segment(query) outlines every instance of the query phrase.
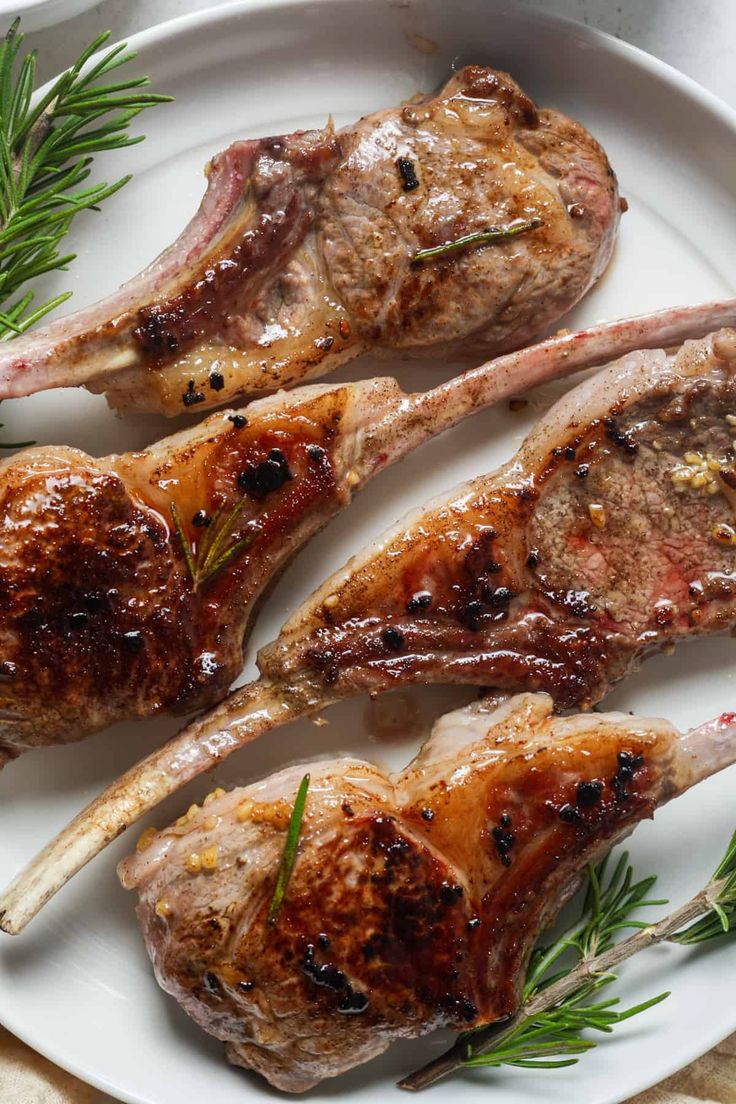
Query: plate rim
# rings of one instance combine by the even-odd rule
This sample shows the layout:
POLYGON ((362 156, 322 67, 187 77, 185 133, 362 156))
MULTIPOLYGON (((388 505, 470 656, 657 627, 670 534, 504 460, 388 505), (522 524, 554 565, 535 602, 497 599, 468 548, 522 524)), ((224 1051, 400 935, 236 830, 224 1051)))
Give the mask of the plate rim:
MULTIPOLYGON (((569 17, 535 8, 520 8, 507 0, 497 0, 495 7, 499 13, 509 12, 516 21, 557 28, 568 27, 584 42, 603 47, 606 51, 644 71, 661 82, 675 88, 732 132, 736 145, 736 111, 721 97, 707 89, 694 78, 645 50, 612 34, 569 17)), ((340 7, 364 5, 365 0, 229 0, 221 4, 215 1, 211 6, 154 24, 112 43, 108 43, 91 59, 91 63, 112 47, 123 42, 138 55, 138 60, 148 66, 145 54, 194 29, 206 29, 233 19, 244 19, 258 11, 267 10, 271 13, 319 5, 340 7)), ((14 1023, 12 1009, 0 1011, 0 1024, 26 1045, 84 1083, 108 1094, 123 1104, 159 1104, 146 1093, 131 1093, 115 1085, 103 1075, 90 1072, 72 1058, 60 1053, 54 1043, 35 1038, 31 1027, 14 1023)), ((653 1080, 647 1076, 635 1093, 643 1092, 685 1068, 692 1062, 711 1050, 736 1030, 736 1007, 731 1025, 724 1030, 722 1025, 708 1035, 709 1041, 704 1047, 702 1039, 690 1048, 682 1047, 669 1063, 663 1063, 653 1080)), ((599 1098, 599 1104, 620 1104, 624 1098, 615 1090, 599 1098)), ((29 0, 27 10, 32 13, 55 0, 29 0)), ((57 77, 51 77, 36 94, 45 92, 57 77)), ((0 17, 5 13, 4 0, 0 0, 0 17)))

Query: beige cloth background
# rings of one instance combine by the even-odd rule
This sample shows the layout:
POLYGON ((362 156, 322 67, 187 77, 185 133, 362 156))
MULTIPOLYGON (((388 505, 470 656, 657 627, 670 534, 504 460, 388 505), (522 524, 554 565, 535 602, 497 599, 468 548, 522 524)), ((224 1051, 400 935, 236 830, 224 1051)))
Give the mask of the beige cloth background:
MULTIPOLYGON (((112 1098, 85 1085, 41 1057, 0 1027, 0 1101, 4 1104, 115 1104, 112 1098)), ((736 1104, 736 1034, 686 1069, 653 1089, 636 1097, 630 1104, 736 1104)))

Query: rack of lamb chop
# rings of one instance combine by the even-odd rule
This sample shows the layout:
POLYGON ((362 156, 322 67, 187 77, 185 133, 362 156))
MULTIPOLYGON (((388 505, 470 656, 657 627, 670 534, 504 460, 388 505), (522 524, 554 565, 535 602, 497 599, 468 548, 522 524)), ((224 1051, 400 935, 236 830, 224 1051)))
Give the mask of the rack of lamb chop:
POLYGON ((472 65, 457 72, 437 94, 371 115, 342 130, 322 129, 236 143, 210 162, 207 190, 198 213, 171 247, 111 297, 1 348, 0 353, 0 400, 54 387, 82 385, 105 394, 114 408, 179 413, 219 405, 237 396, 261 394, 321 376, 370 349, 409 355, 482 359, 521 346, 538 337, 585 294, 609 262, 621 207, 615 178, 603 150, 582 126, 554 110, 539 109, 507 74, 472 65), (421 252, 453 245, 421 262, 421 252))
POLYGON ((511 690, 546 690, 560 707, 591 706, 649 654, 690 637, 727 631, 736 625, 736 528, 733 505, 736 482, 736 331, 726 329, 668 355, 663 351, 633 352, 572 390, 548 412, 511 460, 499 470, 466 483, 409 516, 337 572, 289 618, 276 641, 259 652, 260 680, 233 693, 224 703, 124 774, 60 833, 0 898, 1 927, 17 933, 63 883, 126 827, 168 795, 251 740, 296 717, 314 713, 334 701, 367 691, 375 693, 412 683, 465 683, 511 690))
POLYGON ((204 1030, 226 1043, 229 1061, 258 1072, 280 1090, 301 1091, 375 1057, 397 1039, 422 1035, 440 1026, 465 1030, 509 1016, 518 1006, 530 954, 538 938, 576 888, 586 868, 663 803, 736 760, 736 726, 733 713, 681 735, 666 721, 613 713, 555 717, 549 695, 525 693, 500 701, 476 703, 440 718, 415 761, 392 777, 370 764, 350 757, 292 766, 246 788, 215 792, 168 828, 143 834, 137 852, 118 867, 124 885, 139 891, 138 916, 158 982, 204 1030), (297 787, 306 769, 310 775, 296 861, 275 919, 271 905, 297 787))
POLYGON ((391 378, 331 386, 315 385, 255 401, 243 411, 218 414, 143 451, 96 459, 67 446, 31 448, 0 464, 0 765, 29 747, 77 740, 113 722, 167 712, 182 713, 207 707, 221 699, 241 669, 244 642, 259 598, 288 559, 374 475, 444 429, 505 397, 643 345, 672 344, 736 320, 736 300, 688 308, 678 308, 562 336, 492 361, 425 393, 405 394, 391 378))

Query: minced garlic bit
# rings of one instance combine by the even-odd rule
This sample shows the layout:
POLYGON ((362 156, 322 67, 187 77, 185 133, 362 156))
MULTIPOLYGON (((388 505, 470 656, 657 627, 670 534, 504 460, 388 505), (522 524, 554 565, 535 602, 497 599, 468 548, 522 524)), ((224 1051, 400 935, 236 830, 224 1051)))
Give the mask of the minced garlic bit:
POLYGON ((730 525, 726 523, 719 523, 713 527, 711 534, 714 540, 718 543, 724 545, 732 545, 736 543, 736 530, 730 525))
POLYGON ((730 413, 725 415, 725 420, 729 426, 736 427, 736 415, 730 413))
POLYGON ((203 826, 206 831, 211 831, 216 828, 219 822, 219 818, 214 815, 209 815, 203 822, 203 826))
POLYGON ((153 827, 148 827, 143 831, 136 844, 136 850, 139 854, 144 851, 149 847, 153 840, 158 834, 158 830, 153 827))
POLYGON ((202 862, 200 854, 197 852, 192 852, 185 858, 185 867, 188 872, 192 874, 195 874, 200 872, 202 868, 202 862))
POLYGON ((599 529, 603 529, 606 525, 606 514, 604 506, 598 503, 591 503, 588 507, 591 522, 599 529))
POLYGON ((217 869, 218 857, 218 850, 217 846, 212 846, 203 850, 200 857, 202 869, 208 871, 213 871, 217 869))
POLYGON ((356 486, 360 482, 360 478, 358 474, 353 470, 349 470, 346 476, 346 481, 349 486, 356 486))
POLYGON ((672 482, 676 491, 681 493, 688 489, 705 493, 709 495, 717 494, 721 489, 718 479, 718 474, 727 461, 718 458, 709 453, 704 454, 698 451, 689 451, 684 454, 684 463, 677 466, 670 473, 672 482))
POLYGON ((335 594, 330 594, 324 599, 323 604, 324 608, 328 609, 333 609, 338 603, 338 596, 335 594))
POLYGON ((221 786, 214 789, 214 790, 207 794, 202 803, 203 808, 212 802, 224 796, 226 792, 221 786))
POLYGON ((250 819, 253 807, 253 801, 246 799, 238 805, 236 812, 236 818, 238 822, 243 823, 250 819))
POLYGON ((183 828, 184 825, 188 825, 191 820, 199 813, 200 809, 199 805, 190 805, 182 817, 177 820, 177 828, 183 828))
POLYGON ((157 916, 164 918, 170 916, 173 910, 171 903, 166 898, 160 898, 156 901, 155 908, 155 912, 157 916))

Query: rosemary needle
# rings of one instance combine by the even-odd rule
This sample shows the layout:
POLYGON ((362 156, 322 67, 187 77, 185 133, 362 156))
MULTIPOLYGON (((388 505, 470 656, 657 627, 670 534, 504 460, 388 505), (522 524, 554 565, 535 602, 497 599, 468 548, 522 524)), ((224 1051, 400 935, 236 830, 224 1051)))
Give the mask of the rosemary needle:
POLYGON ((301 827, 310 779, 310 775, 306 774, 302 779, 299 786, 289 822, 285 843, 280 862, 274 893, 268 910, 268 921, 271 925, 276 922, 281 906, 283 902, 296 859, 297 850, 301 827))
POLYGON ((412 258, 412 264, 420 264, 425 261, 437 258, 457 250, 465 249, 471 246, 480 245, 507 240, 516 236, 538 228, 543 225, 543 221, 537 217, 527 221, 517 222, 501 228, 493 227, 487 230, 471 233, 451 241, 429 248, 418 251, 412 258))
POLYGON ((236 504, 223 520, 224 504, 219 507, 209 521, 205 537, 195 550, 184 529, 176 504, 172 500, 170 510, 175 531, 182 549, 188 572, 195 590, 251 544, 257 534, 252 532, 226 546, 227 540, 233 536, 235 523, 245 504, 244 498, 236 504))

